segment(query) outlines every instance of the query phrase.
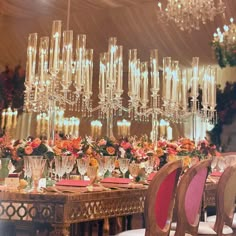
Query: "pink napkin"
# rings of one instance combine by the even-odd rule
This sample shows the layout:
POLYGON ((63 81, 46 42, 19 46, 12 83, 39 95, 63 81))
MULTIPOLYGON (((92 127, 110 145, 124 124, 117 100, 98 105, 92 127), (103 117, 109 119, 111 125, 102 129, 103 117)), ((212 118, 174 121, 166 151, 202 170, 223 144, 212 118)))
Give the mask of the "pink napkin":
POLYGON ((104 179, 100 182, 103 183, 112 183, 125 184, 129 184, 131 181, 131 179, 125 178, 119 178, 109 177, 104 179))
POLYGON ((147 180, 150 181, 151 181, 157 172, 151 172, 153 173, 149 173, 151 174, 149 175, 147 180))
POLYGON ((71 180, 61 180, 55 184, 58 186, 72 186, 81 187, 85 187, 89 185, 90 183, 90 181, 84 180, 75 180, 71 179, 73 180, 69 179, 71 180))
POLYGON ((211 176, 217 177, 220 177, 222 174, 222 172, 216 171, 214 172, 213 173, 212 171, 211 176))

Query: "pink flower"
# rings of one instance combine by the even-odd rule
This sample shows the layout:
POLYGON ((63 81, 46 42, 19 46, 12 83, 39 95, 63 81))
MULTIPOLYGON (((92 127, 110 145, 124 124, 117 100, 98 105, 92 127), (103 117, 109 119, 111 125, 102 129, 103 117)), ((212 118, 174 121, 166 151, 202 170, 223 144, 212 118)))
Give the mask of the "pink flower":
POLYGON ((122 147, 126 150, 131 148, 131 144, 128 142, 122 141, 121 143, 121 147, 122 147))
POLYGON ((98 143, 99 146, 105 146, 107 143, 108 142, 104 139, 100 139, 98 143))

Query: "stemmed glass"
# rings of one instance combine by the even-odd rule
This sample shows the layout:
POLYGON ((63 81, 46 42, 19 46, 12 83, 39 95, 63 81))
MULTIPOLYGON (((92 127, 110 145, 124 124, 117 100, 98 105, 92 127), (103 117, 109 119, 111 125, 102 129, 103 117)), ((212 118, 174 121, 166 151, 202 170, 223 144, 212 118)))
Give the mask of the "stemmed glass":
POLYGON ((220 170, 220 172, 224 172, 224 171, 226 164, 224 159, 223 158, 219 158, 218 162, 218 166, 220 170))
POLYGON ((66 156, 59 156, 61 157, 56 157, 55 160, 55 169, 56 175, 58 175, 59 180, 61 180, 66 171, 66 167, 68 159, 66 156))
POLYGON ((98 169, 98 173, 99 177, 103 178, 107 170, 107 159, 103 158, 101 158, 98 160, 99 164, 98 169))
POLYGON ((75 159, 75 156, 67 156, 68 161, 67 159, 66 169, 65 167, 66 171, 66 178, 69 179, 70 178, 70 174, 74 167, 76 157, 75 159))
POLYGON ((109 172, 112 177, 112 173, 115 168, 115 165, 116 157, 112 156, 105 156, 104 158, 106 159, 107 165, 107 169, 109 172))
POLYGON ((120 158, 119 161, 119 166, 121 173, 122 171, 123 178, 125 178, 125 174, 128 170, 129 163, 129 159, 124 158, 120 158))
POLYGON ((148 175, 153 172, 154 169, 155 159, 154 157, 149 157, 147 161, 145 166, 145 170, 148 175))
POLYGON ((88 164, 89 163, 88 159, 82 158, 81 159, 77 159, 77 164, 78 170, 81 176, 81 180, 84 180, 84 176, 87 170, 88 164))
POLYGON ((129 165, 129 169, 130 173, 133 178, 133 182, 136 182, 136 177, 138 176, 140 168, 139 169, 139 164, 135 163, 130 163, 129 165))
POLYGON ((217 157, 213 157, 211 163, 211 171, 214 172, 216 170, 218 162, 218 158, 217 157))
POLYGON ((97 167, 96 166, 92 166, 88 165, 87 168, 87 176, 89 177, 90 181, 90 185, 94 185, 93 184, 97 176, 97 167))

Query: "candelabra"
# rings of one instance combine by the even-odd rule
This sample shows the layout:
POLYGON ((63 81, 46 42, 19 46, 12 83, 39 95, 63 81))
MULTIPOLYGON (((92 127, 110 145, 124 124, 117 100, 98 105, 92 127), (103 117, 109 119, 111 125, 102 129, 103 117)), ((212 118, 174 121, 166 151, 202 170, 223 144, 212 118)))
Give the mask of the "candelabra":
POLYGON ((86 49, 86 35, 77 35, 75 57, 73 54, 73 31, 67 30, 61 34, 62 26, 61 21, 53 21, 50 48, 49 45, 49 37, 40 37, 39 48, 37 46, 37 33, 30 34, 28 39, 27 56, 26 76, 25 87, 26 87, 24 105, 25 111, 34 112, 49 112, 49 124, 48 135, 53 143, 54 139, 55 121, 55 115, 56 107, 66 108, 69 104, 69 109, 77 111, 85 111, 84 107, 91 107, 92 86, 93 64, 93 49, 86 49), (61 48, 61 36, 63 36, 62 39, 62 51, 61 48), (38 70, 36 74, 36 66, 38 70), (37 52, 38 54, 38 62, 37 59, 37 52))
MULTIPOLYGON (((98 119, 106 118, 107 128, 107 137, 113 137, 113 122, 114 116, 121 116, 125 110, 131 120, 147 121, 151 118, 153 123, 158 120, 159 116, 163 116, 168 120, 174 122, 178 122, 186 117, 190 111, 188 104, 188 84, 186 71, 180 70, 178 61, 171 61, 170 57, 163 58, 163 66, 162 79, 160 80, 159 72, 158 49, 151 50, 150 65, 146 62, 141 62, 137 54, 137 49, 129 50, 128 75, 128 107, 123 106, 122 96, 124 92, 123 87, 123 47, 117 44, 117 39, 113 37, 109 39, 108 47, 108 51, 100 54, 100 63, 98 97, 99 101, 97 105, 92 104, 91 97, 93 93, 92 88, 93 66, 93 49, 86 49, 86 35, 77 35, 75 54, 73 52, 73 31, 67 30, 61 34, 61 30, 62 26, 61 21, 54 21, 53 23, 50 47, 49 46, 49 37, 44 37, 40 38, 39 47, 37 45, 37 33, 30 34, 28 40, 25 91, 25 100, 24 107, 26 111, 35 112, 48 112, 49 122, 47 133, 53 144, 57 108, 68 109, 78 112, 83 116, 90 117, 92 113, 98 112, 98 119), (61 48, 61 35, 62 37, 62 51, 61 48)), ((212 69, 208 68, 202 84, 203 84, 204 96, 206 91, 207 97, 203 97, 202 110, 200 109, 198 97, 198 86, 199 82, 198 67, 198 58, 194 58, 193 65, 193 73, 191 79, 191 114, 201 113, 201 115, 208 118, 213 116, 215 105, 215 75, 212 69)))
POLYGON ((207 20, 213 21, 215 16, 218 14, 223 14, 225 10, 225 5, 223 0, 207 0, 209 1, 201 0, 168 0, 166 5, 164 8, 162 3, 158 1, 159 14, 163 19, 168 20, 175 22, 180 29, 184 31, 190 31, 193 29, 200 30, 200 23, 206 24, 207 20))

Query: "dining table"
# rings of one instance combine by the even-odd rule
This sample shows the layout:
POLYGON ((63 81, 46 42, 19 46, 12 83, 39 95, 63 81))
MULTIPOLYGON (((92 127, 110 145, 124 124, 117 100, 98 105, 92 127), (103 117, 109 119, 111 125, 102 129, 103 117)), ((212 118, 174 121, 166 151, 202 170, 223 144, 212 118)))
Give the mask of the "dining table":
POLYGON ((75 223, 87 222, 121 216, 127 216, 144 212, 144 201, 148 185, 144 184, 130 182, 129 178, 121 180, 114 178, 113 180, 109 178, 109 180, 93 185, 89 185, 89 181, 73 180, 68 180, 60 182, 55 186, 44 188, 39 192, 20 191, 4 189, 0 189, 0 221, 24 222, 34 224, 35 222, 40 223, 46 223, 51 225, 53 229, 50 233, 50 235, 57 236, 66 236, 70 235, 70 226, 75 223))
MULTIPOLYGON (((11 190, 0 188, 0 221, 9 221, 17 223, 27 223, 31 225, 35 223, 47 223, 53 228, 49 235, 53 236, 66 236, 73 235, 70 231, 70 226, 75 223, 88 222, 122 216, 129 216, 138 213, 143 213, 145 197, 148 187, 148 183, 135 183, 128 179, 116 178, 108 178, 101 183, 90 185, 89 181, 77 180, 63 180, 54 186, 42 188, 40 192, 33 192, 22 190, 11 190)), ((206 182, 205 190, 203 195, 202 214, 206 214, 205 209, 209 206, 215 206, 215 194, 217 182, 211 180, 206 182)))

